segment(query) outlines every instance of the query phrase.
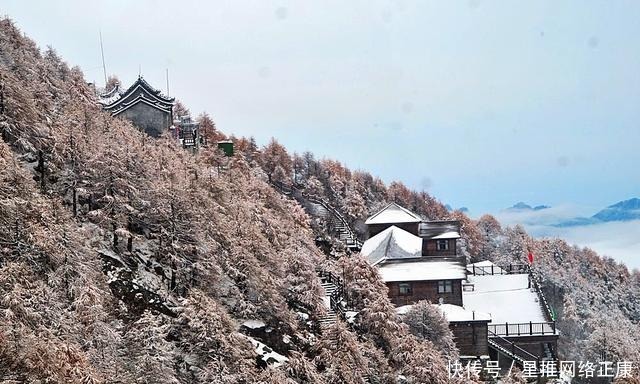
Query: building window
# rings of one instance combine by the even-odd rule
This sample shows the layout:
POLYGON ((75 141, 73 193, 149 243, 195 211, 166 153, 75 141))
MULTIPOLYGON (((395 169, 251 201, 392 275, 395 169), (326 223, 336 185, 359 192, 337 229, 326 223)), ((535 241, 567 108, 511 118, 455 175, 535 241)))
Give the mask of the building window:
POLYGON ((399 286, 399 294, 402 295, 411 295, 412 293, 412 288, 410 283, 400 283, 399 286))
POLYGON ((438 240, 437 243, 437 250, 440 251, 445 251, 449 249, 449 241, 447 240, 438 240))
POLYGON ((453 291, 453 284, 451 280, 445 280, 443 281, 438 281, 438 293, 452 293, 453 291))

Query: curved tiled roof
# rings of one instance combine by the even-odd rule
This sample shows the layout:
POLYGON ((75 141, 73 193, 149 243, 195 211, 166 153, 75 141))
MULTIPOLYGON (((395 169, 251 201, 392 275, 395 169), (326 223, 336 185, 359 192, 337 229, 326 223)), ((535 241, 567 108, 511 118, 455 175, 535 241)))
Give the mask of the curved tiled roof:
POLYGON ((125 92, 116 91, 120 95, 117 98, 112 95, 103 102, 104 109, 116 115, 141 102, 166 112, 171 112, 175 99, 162 94, 161 91, 154 88, 145 80, 140 76, 125 92))

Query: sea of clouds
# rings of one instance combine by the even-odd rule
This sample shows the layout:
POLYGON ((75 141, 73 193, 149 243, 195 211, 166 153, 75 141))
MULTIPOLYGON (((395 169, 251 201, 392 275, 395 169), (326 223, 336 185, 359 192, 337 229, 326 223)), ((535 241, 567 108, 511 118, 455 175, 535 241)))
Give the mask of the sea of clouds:
POLYGON ((523 225, 529 233, 536 237, 555 237, 563 239, 572 244, 591 248, 601 255, 610 257, 632 269, 640 269, 640 220, 620 222, 610 222, 587 225, 564 227, 558 227, 557 224, 579 216, 586 216, 584 208, 567 205, 538 210, 503 210, 494 215, 503 225, 512 226, 518 224, 523 225))

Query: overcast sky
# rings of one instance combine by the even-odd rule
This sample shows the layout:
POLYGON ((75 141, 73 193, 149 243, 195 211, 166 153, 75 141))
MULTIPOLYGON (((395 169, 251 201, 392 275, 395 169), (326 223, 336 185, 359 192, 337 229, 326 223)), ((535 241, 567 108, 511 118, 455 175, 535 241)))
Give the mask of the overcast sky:
POLYGON ((1 0, 0 12, 8 15, 41 46, 51 45, 72 65, 80 65, 89 81, 103 82, 98 33, 102 30, 107 70, 129 85, 139 73, 158 88, 166 89, 165 68, 170 70, 170 94, 183 101, 194 112, 209 111, 223 132, 254 137, 263 145, 272 135, 293 151, 311 150, 319 157, 333 157, 354 168, 365 169, 387 181, 397 179, 416 189, 425 189, 453 207, 468 206, 474 213, 493 212, 519 201, 549 205, 574 204, 587 214, 614 202, 640 195, 640 21, 640 2, 634 1, 394 1, 210 1, 41 1, 1 0))

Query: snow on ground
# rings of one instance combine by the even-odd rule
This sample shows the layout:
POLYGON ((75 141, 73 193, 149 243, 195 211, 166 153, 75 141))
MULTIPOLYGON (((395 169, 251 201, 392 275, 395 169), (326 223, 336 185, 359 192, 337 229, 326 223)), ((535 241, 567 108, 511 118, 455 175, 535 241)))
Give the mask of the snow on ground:
POLYGON ((366 220, 365 224, 369 225, 374 224, 401 223, 417 223, 423 221, 419 216, 395 203, 391 203, 380 211, 370 217, 366 220))
POLYGON ((505 275, 468 276, 469 282, 474 284, 474 291, 463 292, 463 302, 466 309, 487 312, 491 315, 493 324, 512 323, 546 322, 545 317, 536 292, 533 288, 529 288, 529 274, 512 274, 505 275))
POLYGON ((249 336, 243 335, 245 337, 251 342, 254 347, 257 354, 261 356, 261 359, 269 365, 276 367, 278 367, 288 360, 286 357, 275 352, 269 347, 263 343, 249 336))
POLYGON ((356 316, 357 316, 359 312, 355 311, 346 311, 345 314, 345 316, 347 323, 353 324, 355 322, 356 316))
POLYGON ((330 309, 331 307, 330 300, 330 296, 323 296, 323 298, 322 299, 325 306, 325 308, 330 309))
POLYGON ((265 327, 266 325, 263 321, 259 320, 251 320, 251 319, 243 322, 242 325, 248 328, 253 329, 257 329, 265 327))
MULTIPOLYGON (((449 304, 431 304, 438 308, 449 322, 460 322, 477 320, 490 321, 492 317, 487 313, 466 309, 460 306, 449 304)), ((396 310, 398 314, 403 315, 407 313, 414 305, 405 305, 397 308, 396 310)))
POLYGON ((466 278, 466 269, 459 263, 448 261, 417 261, 415 262, 389 263, 380 265, 378 270, 384 282, 411 281, 445 280, 460 279, 466 278))

